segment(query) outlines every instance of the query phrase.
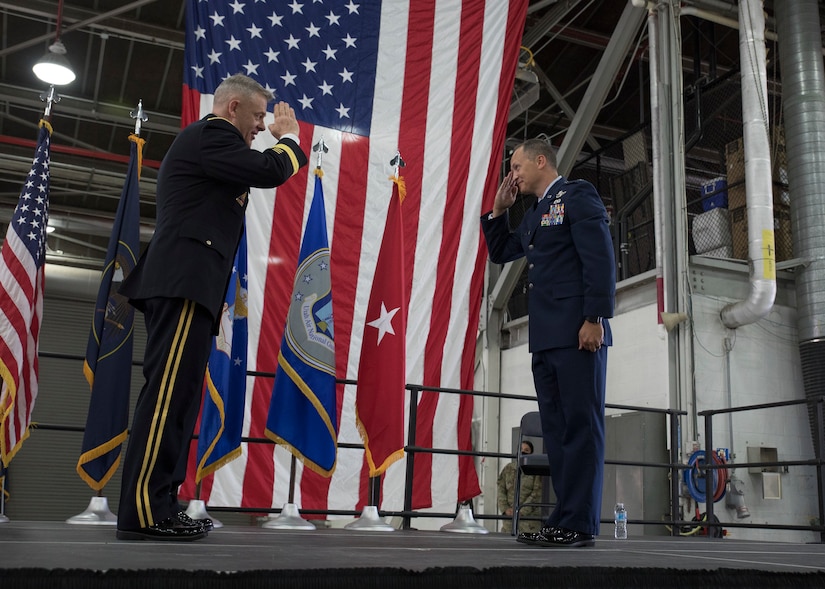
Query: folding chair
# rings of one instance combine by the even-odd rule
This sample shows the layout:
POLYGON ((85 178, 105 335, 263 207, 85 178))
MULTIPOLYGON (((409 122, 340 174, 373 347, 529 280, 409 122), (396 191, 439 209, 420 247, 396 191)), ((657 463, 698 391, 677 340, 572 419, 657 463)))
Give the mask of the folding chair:
POLYGON ((521 508, 530 506, 555 507, 555 502, 549 502, 549 479, 550 473, 549 460, 546 453, 523 454, 521 450, 522 442, 529 438, 542 438, 540 417, 538 410, 524 414, 521 421, 516 463, 517 467, 514 494, 513 518, 512 535, 517 535, 521 508), (546 477, 543 492, 543 502, 520 503, 521 475, 530 475, 546 477))

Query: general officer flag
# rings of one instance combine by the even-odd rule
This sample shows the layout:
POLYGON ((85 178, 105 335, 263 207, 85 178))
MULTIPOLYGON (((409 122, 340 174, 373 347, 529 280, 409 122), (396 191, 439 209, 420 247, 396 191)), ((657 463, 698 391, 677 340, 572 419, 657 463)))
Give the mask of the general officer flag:
POLYGON ((402 205, 405 195, 404 178, 394 177, 385 228, 374 276, 366 317, 358 375, 356 398, 356 414, 359 430, 364 441, 371 478, 380 475, 394 462, 403 457, 404 431, 406 334, 407 306, 405 286, 406 282, 402 205))

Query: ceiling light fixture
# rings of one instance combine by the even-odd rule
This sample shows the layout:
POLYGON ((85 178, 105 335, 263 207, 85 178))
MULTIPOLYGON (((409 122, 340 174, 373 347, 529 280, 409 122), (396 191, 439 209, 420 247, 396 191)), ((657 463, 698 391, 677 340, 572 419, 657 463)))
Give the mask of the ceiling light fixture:
POLYGON ((48 52, 33 66, 32 70, 39 79, 46 83, 53 85, 65 85, 70 83, 75 80, 76 76, 66 56, 66 48, 60 39, 60 35, 62 19, 63 0, 59 0, 58 7, 56 30, 54 43, 48 48, 48 52))

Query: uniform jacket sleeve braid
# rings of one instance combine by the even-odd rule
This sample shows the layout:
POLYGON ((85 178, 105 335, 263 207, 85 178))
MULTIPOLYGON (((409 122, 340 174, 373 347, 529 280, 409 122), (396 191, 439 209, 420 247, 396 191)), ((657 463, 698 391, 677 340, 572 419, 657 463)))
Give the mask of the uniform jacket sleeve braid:
POLYGON ((249 186, 259 188, 269 188, 281 185, 298 171, 307 161, 306 156, 292 139, 284 139, 273 147, 262 152, 248 147, 237 129, 228 120, 218 117, 209 118, 201 129, 200 145, 202 166, 207 174, 217 180, 225 182, 235 182, 241 179, 249 186))

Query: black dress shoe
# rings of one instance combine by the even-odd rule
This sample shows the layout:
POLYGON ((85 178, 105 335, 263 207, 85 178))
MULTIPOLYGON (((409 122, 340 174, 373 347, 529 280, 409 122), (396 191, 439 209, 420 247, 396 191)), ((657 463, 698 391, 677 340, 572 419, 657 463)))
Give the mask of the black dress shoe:
POLYGON ((595 545, 595 537, 591 534, 587 534, 563 528, 554 528, 544 527, 540 532, 532 534, 521 534, 518 539, 519 542, 534 546, 547 547, 568 547, 572 548, 581 547, 590 547, 595 545))
POLYGON ((556 528, 551 526, 546 526, 541 528, 539 532, 523 532, 518 535, 517 541, 524 544, 540 546, 542 542, 547 542, 550 537, 556 532, 556 528))
POLYGON ((210 518, 194 519, 187 515, 185 511, 180 511, 177 515, 181 522, 190 525, 198 525, 202 527, 206 533, 210 531, 214 528, 213 522, 210 518))
POLYGON ((175 541, 192 541, 200 539, 207 535, 206 530, 199 524, 193 525, 187 524, 177 515, 165 519, 151 526, 134 530, 124 530, 118 529, 116 535, 117 539, 122 540, 152 540, 175 541))

